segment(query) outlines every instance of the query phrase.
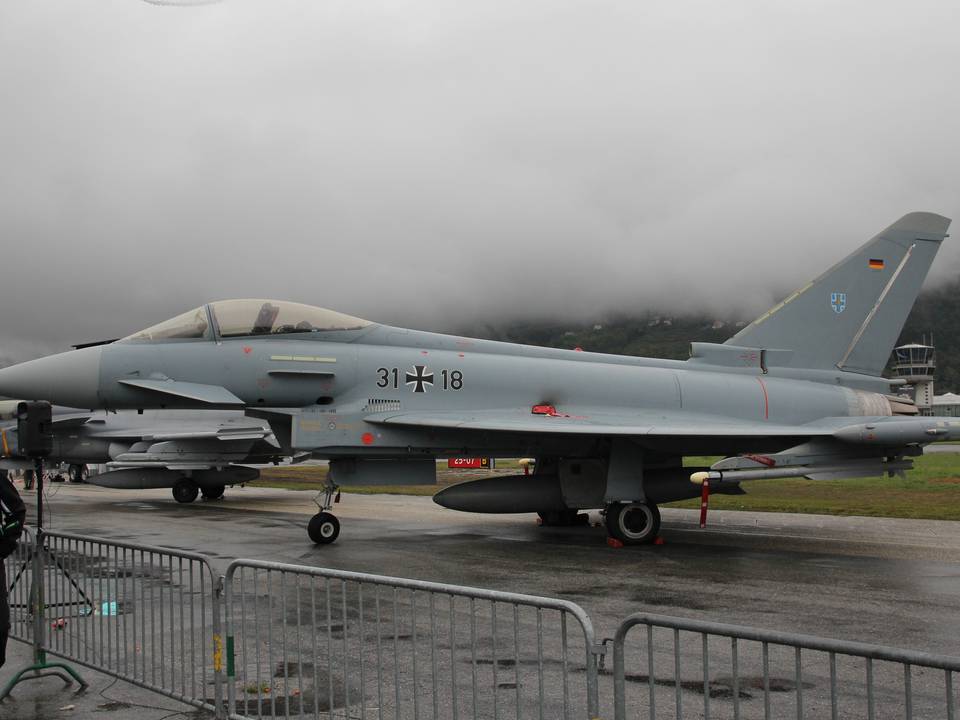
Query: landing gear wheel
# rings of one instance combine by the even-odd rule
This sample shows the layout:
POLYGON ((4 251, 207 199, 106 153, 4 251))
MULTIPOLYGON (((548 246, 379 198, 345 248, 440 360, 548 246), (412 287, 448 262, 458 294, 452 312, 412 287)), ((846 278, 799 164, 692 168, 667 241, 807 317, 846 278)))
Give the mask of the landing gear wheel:
POLYGON ((587 516, 583 514, 577 509, 566 509, 564 510, 538 511, 541 526, 549 526, 568 527, 587 524, 587 516))
POLYGON ((657 506, 653 504, 633 502, 635 503, 610 503, 606 509, 606 525, 609 535, 627 545, 649 544, 655 540, 659 532, 661 521, 660 514, 657 506))
POLYGON ((225 486, 221 485, 211 486, 201 488, 200 491, 205 500, 215 500, 223 497, 225 490, 225 486))
POLYGON ((173 486, 172 491, 174 499, 179 503, 191 503, 196 499, 199 493, 199 488, 194 481, 185 478, 180 480, 173 486))
POLYGON ((69 467, 69 479, 71 483, 85 483, 88 477, 88 469, 86 465, 78 464, 71 464, 69 467))
POLYGON ((328 544, 334 542, 338 537, 340 530, 340 524, 338 519, 332 514, 328 512, 320 512, 313 516, 309 522, 308 527, 308 534, 311 540, 317 544, 328 544))

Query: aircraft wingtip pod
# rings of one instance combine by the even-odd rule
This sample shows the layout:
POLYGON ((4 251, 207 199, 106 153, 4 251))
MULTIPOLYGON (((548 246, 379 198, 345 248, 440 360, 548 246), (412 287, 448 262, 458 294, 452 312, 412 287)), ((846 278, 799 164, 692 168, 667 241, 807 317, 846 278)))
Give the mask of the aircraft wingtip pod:
POLYGON ((948 229, 951 223, 951 219, 935 213, 918 211, 906 214, 890 226, 886 231, 905 231, 925 235, 935 236, 939 239, 947 234, 948 229))

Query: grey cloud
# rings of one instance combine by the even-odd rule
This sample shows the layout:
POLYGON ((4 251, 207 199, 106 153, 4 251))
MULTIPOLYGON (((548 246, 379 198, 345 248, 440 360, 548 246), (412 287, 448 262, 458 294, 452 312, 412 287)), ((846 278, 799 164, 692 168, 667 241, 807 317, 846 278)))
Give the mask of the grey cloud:
MULTIPOLYGON (((451 327, 459 321, 524 316, 593 317, 612 310, 708 308, 750 315, 760 311, 907 211, 922 209, 960 217, 960 146, 956 141, 957 11, 951 2, 771 3, 597 2, 375 3, 231 0, 200 7, 161 7, 141 2, 51 3, 6 3, 0 10, 0 158, 0 235, 2 241, 0 354, 16 360, 90 340, 123 335, 210 299, 243 296, 290 298, 400 325, 451 327)), ((949 240, 934 271, 934 281, 956 276, 960 253, 949 240)))

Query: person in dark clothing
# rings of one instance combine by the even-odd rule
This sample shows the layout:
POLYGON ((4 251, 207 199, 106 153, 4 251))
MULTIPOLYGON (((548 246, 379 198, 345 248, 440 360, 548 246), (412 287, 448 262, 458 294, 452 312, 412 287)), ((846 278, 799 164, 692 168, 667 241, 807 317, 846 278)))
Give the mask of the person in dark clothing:
POLYGON ((6 647, 10 625, 9 608, 7 594, 7 585, 4 559, 14 552, 26 518, 26 508, 18 492, 8 477, 7 471, 0 469, 0 667, 4 666, 6 647))

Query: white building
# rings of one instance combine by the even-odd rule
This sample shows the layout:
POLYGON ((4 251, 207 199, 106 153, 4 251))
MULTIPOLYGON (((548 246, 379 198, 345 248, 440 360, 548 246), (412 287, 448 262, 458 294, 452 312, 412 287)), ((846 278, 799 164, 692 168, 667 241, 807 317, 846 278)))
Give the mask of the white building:
POLYGON ((943 395, 934 396, 932 406, 934 416, 960 417, 960 395, 952 393, 947 393, 943 395))

